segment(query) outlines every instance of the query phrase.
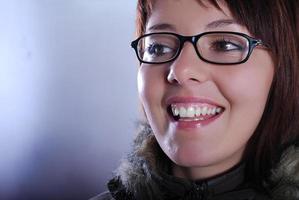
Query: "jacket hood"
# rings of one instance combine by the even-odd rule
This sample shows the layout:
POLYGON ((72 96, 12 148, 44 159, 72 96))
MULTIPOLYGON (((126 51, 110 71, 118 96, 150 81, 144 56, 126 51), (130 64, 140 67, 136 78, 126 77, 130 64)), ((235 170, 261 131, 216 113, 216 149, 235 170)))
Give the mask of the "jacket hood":
MULTIPOLYGON (((170 160, 164 153, 159 146, 154 137, 151 128, 147 123, 141 125, 136 139, 134 140, 132 152, 126 158, 122 160, 121 164, 117 170, 115 178, 108 183, 108 187, 113 196, 124 199, 123 194, 136 197, 136 199, 144 199, 145 195, 149 199, 164 199, 166 196, 169 199, 176 198, 188 191, 194 190, 194 185, 191 181, 179 178, 168 175, 170 171, 170 160), (166 193, 162 191, 170 191, 164 187, 176 188, 174 191, 166 193)), ((271 186, 264 185, 271 194, 273 200, 299 200, 299 147, 295 145, 290 145, 283 153, 279 162, 275 168, 271 170, 271 176, 270 178, 271 186)))

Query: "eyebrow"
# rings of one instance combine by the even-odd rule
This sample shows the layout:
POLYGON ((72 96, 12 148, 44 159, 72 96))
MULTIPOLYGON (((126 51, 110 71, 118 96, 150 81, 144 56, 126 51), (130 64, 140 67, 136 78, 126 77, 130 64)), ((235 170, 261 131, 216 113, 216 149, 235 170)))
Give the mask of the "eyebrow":
POLYGON ((240 24, 235 21, 237 20, 231 19, 219 19, 221 20, 217 20, 210 23, 206 25, 205 29, 211 29, 220 28, 234 24, 235 24, 239 25, 240 24))
MULTIPOLYGON (((206 25, 205 28, 206 29, 211 29, 220 28, 234 24, 238 24, 238 25, 240 24, 235 21, 237 20, 231 19, 221 19, 219 20, 213 21, 206 25)), ((162 23, 160 24, 156 24, 148 28, 148 31, 164 30, 166 29, 174 31, 176 30, 176 27, 174 25, 166 23, 162 23)))
POLYGON ((147 29, 150 31, 152 31, 164 29, 174 30, 172 31, 176 30, 175 26, 167 23, 160 23, 162 24, 158 24, 154 25, 147 29))

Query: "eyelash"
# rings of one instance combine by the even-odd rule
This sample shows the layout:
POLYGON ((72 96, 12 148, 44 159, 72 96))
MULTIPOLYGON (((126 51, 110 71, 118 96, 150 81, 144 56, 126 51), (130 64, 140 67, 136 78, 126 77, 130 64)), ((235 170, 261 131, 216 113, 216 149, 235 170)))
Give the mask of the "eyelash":
POLYGON ((237 48, 232 50, 243 50, 243 47, 240 45, 236 44, 236 43, 231 41, 231 40, 223 38, 222 39, 218 39, 212 42, 211 46, 214 46, 216 43, 216 45, 220 43, 224 43, 233 45, 233 46, 237 48))
POLYGON ((148 49, 149 53, 152 48, 158 48, 156 47, 161 48, 170 48, 162 44, 157 43, 153 42, 155 43, 150 44, 147 49, 148 49))

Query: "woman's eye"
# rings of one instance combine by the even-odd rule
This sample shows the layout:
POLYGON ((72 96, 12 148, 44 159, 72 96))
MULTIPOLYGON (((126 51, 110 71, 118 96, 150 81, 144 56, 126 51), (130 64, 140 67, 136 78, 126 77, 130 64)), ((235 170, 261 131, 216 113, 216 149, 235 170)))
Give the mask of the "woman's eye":
POLYGON ((150 45, 147 49, 148 54, 152 55, 153 56, 162 56, 168 53, 172 52, 172 49, 169 47, 165 45, 161 44, 156 44, 154 43, 150 45))
POLYGON ((243 51, 244 48, 239 44, 229 41, 223 40, 219 40, 221 41, 214 41, 211 45, 211 49, 214 49, 212 50, 221 52, 229 51, 243 51))

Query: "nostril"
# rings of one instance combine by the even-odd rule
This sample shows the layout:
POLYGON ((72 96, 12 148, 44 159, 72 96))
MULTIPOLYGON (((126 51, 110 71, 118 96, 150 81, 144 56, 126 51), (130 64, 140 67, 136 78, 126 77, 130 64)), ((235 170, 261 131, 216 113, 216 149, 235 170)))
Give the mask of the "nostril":
POLYGON ((167 79, 167 81, 171 84, 178 84, 179 82, 175 79, 170 79, 172 80, 167 79))
POLYGON ((171 71, 170 71, 167 76, 167 81, 170 83, 178 83, 177 78, 176 80, 175 74, 171 71))

